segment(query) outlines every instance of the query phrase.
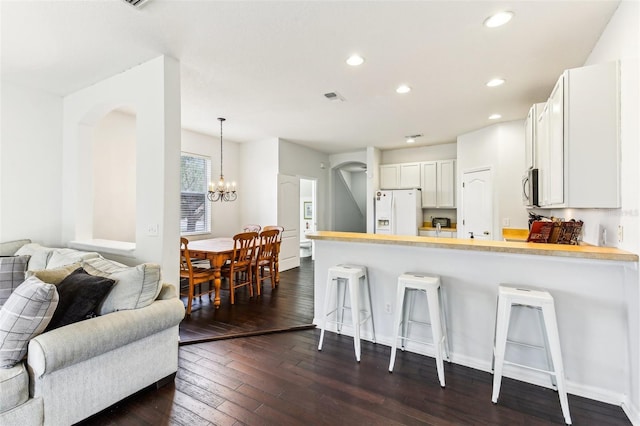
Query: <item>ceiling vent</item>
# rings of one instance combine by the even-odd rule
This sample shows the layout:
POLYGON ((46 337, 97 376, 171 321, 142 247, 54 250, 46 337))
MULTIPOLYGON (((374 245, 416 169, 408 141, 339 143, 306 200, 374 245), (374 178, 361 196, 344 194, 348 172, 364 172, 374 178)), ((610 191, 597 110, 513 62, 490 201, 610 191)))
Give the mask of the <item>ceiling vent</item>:
POLYGON ((151 0, 122 0, 124 1, 130 5, 136 8, 140 8, 148 2, 151 0))
POLYGON ((345 98, 340 94, 336 91, 332 92, 329 92, 324 94, 324 96, 328 99, 332 101, 345 101, 345 98))

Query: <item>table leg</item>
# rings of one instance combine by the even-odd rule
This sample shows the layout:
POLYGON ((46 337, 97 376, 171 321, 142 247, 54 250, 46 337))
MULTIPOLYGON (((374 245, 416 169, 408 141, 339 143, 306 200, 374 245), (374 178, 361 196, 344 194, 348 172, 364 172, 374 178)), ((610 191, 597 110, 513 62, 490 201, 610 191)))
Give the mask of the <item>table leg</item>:
POLYGON ((224 263, 227 257, 220 255, 216 255, 209 258, 211 265, 214 270, 214 285, 215 293, 214 304, 215 310, 219 308, 221 304, 220 294, 221 282, 221 270, 224 263))
POLYGON ((215 292, 214 305, 215 309, 219 309, 221 302, 220 296, 221 280, 221 273, 219 268, 216 268, 214 272, 214 286, 215 292))

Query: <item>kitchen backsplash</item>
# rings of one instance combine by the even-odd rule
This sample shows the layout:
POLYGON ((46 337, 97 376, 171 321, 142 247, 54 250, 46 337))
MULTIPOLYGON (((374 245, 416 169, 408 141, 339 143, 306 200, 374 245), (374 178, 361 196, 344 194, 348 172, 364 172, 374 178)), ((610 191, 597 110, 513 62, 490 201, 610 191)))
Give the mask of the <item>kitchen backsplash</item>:
POLYGON ((423 209, 423 222, 431 222, 434 217, 440 217, 449 218, 451 221, 451 223, 457 223, 457 209, 423 209))

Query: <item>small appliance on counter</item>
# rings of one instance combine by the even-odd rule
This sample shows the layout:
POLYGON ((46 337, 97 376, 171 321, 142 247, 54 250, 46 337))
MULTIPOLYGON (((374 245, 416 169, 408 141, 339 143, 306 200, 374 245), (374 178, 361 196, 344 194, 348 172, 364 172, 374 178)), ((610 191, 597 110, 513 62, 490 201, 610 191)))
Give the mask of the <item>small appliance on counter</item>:
POLYGON ((451 221, 449 218, 441 217, 436 217, 432 218, 432 227, 436 228, 438 224, 440 227, 445 228, 450 228, 451 226, 451 221))

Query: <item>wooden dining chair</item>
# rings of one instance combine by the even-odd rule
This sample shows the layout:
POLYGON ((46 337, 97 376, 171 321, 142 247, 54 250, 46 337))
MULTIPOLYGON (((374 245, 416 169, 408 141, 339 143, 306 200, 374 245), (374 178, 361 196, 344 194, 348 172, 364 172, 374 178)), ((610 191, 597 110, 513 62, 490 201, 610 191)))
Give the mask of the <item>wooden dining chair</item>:
POLYGON ((274 289, 276 285, 275 276, 275 259, 277 248, 277 240, 279 232, 276 228, 271 230, 264 230, 259 235, 259 239, 260 241, 255 259, 254 272, 255 277, 257 294, 260 295, 262 282, 268 278, 270 279, 272 289, 274 289), (268 268, 269 272, 269 277, 265 276, 265 268, 268 268))
POLYGON ((233 235, 234 245, 232 257, 230 262, 222 268, 221 274, 229 279, 230 301, 232 305, 235 303, 235 290, 240 287, 249 286, 249 296, 253 296, 252 278, 253 266, 253 259, 256 253, 255 248, 256 241, 258 237, 258 233, 254 232, 246 232, 233 235))
POLYGON ((243 232, 252 232, 259 233, 261 230, 261 226, 256 224, 248 224, 243 226, 243 232))
POLYGON ((275 281, 276 287, 279 283, 279 258, 281 243, 284 231, 284 227, 275 225, 269 225, 264 227, 264 230, 274 230, 272 229, 278 230, 278 233, 276 245, 274 265, 275 273, 275 281))
POLYGON ((181 245, 180 262, 180 278, 188 281, 188 287, 183 291, 181 285, 180 294, 181 297, 187 296, 187 302, 186 315, 190 317, 192 306, 193 298, 208 294, 211 300, 211 293, 215 293, 215 289, 213 285, 214 275, 214 269, 196 267, 192 263, 191 256, 188 249, 188 239, 181 237, 180 241, 181 245), (201 284, 208 283, 207 290, 203 292, 201 284))

